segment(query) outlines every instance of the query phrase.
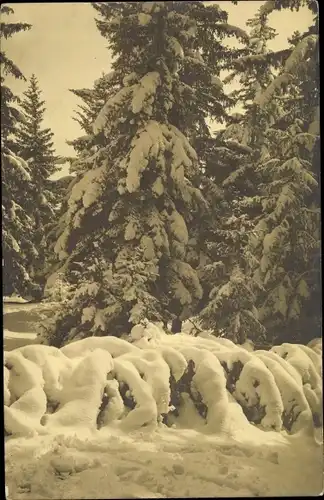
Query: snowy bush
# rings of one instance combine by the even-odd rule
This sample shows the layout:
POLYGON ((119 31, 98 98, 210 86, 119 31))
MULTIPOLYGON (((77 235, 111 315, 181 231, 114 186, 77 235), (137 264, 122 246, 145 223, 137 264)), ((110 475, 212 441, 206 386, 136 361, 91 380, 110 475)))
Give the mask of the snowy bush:
POLYGON ((303 430, 311 432, 322 423, 321 409, 322 399, 320 354, 312 347, 287 344, 274 347, 269 351, 258 350, 250 352, 226 339, 215 337, 206 331, 195 337, 184 333, 168 336, 160 325, 147 322, 134 327, 127 339, 111 337, 94 337, 76 341, 60 349, 43 345, 28 345, 4 354, 4 382, 5 428, 7 434, 26 435, 33 433, 96 432, 115 425, 125 432, 147 426, 172 425, 189 402, 205 424, 207 432, 230 432, 234 425, 246 425, 250 422, 264 430, 286 430, 291 433, 303 430))

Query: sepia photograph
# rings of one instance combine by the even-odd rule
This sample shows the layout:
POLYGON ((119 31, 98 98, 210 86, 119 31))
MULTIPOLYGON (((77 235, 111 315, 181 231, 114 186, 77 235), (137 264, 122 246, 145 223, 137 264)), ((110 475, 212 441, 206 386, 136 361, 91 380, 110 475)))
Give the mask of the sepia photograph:
POLYGON ((2 3, 0 7, 3 351, 5 496, 7 500, 91 500, 95 499, 279 497, 323 496, 324 485, 321 250, 319 4, 316 0, 234 0, 204 1, 182 1, 2 3))

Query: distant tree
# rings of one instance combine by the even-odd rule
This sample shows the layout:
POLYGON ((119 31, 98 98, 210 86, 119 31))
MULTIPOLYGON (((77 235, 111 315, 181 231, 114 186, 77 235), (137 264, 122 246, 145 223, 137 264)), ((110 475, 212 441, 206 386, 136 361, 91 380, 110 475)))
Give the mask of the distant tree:
POLYGON ((25 117, 24 122, 20 123, 16 131, 17 145, 18 153, 28 164, 30 170, 34 194, 33 195, 33 216, 35 220, 36 228, 34 235, 34 242, 38 252, 38 259, 32 262, 32 266, 31 270, 33 274, 37 279, 42 281, 42 274, 47 252, 47 239, 48 225, 51 225, 55 221, 58 203, 58 199, 52 184, 50 177, 59 170, 60 158, 55 155, 55 150, 53 146, 53 134, 51 129, 44 127, 45 102, 41 97, 41 91, 36 76, 32 75, 27 91, 24 92, 20 105, 25 117))
POLYGON ((104 105, 110 96, 111 97, 119 88, 121 82, 117 79, 114 71, 107 74, 103 74, 100 78, 95 81, 92 89, 70 89, 71 92, 82 100, 83 104, 79 105, 76 115, 73 119, 78 122, 81 127, 87 134, 92 135, 92 125, 104 105))
POLYGON ((43 127, 45 109, 45 101, 41 99, 41 91, 36 76, 32 74, 28 90, 24 93, 24 97, 20 104, 25 117, 24 121, 16 131, 17 141, 20 156, 29 164, 38 197, 38 211, 34 214, 37 218, 37 223, 46 224, 53 216, 55 210, 54 207, 57 201, 50 190, 48 181, 51 176, 59 171, 60 158, 55 154, 55 150, 53 146, 53 133, 50 128, 43 127))
MULTIPOLYGON (((17 153, 16 131, 17 125, 24 121, 24 116, 15 105, 19 104, 19 99, 5 83, 7 74, 22 80, 26 80, 19 69, 2 49, 0 55, 0 61, 2 69, 1 80, 1 156, 2 192, 3 276, 3 294, 8 295, 15 293, 23 295, 37 295, 39 290, 29 273, 30 265, 37 257, 38 253, 33 240, 33 234, 35 230, 35 222, 33 216, 33 192, 31 175, 29 166, 17 153)), ((31 25, 24 23, 10 23, 3 21, 3 16, 15 13, 10 7, 3 4, 0 8, 1 20, 1 38, 8 38, 19 32, 30 29, 31 25)))

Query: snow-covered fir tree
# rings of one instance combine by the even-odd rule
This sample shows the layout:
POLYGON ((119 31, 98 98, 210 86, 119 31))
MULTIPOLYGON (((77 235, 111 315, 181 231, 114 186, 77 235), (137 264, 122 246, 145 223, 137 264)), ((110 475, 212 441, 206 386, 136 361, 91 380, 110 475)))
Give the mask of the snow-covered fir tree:
MULTIPOLYGON (((211 168, 217 180, 216 186, 223 188, 223 200, 217 207, 224 206, 224 212, 218 211, 209 245, 209 256, 215 249, 214 264, 209 263, 202 269, 201 282, 206 291, 214 281, 218 285, 213 289, 209 288, 212 300, 207 300, 207 305, 200 314, 206 327, 214 318, 213 325, 223 329, 224 334, 242 342, 247 336, 262 344, 261 336, 266 326, 269 340, 273 340, 274 331, 282 329, 284 318, 279 321, 266 321, 262 304, 267 300, 269 289, 265 282, 259 279, 258 274, 251 271, 261 257, 256 255, 249 243, 254 239, 253 229, 263 217, 268 188, 265 184, 263 164, 276 154, 276 139, 270 151, 267 133, 268 129, 282 123, 283 116, 291 120, 291 105, 299 117, 307 121, 310 110, 316 109, 316 95, 307 86, 302 90, 303 84, 300 78, 293 97, 292 85, 290 89, 290 95, 275 99, 267 98, 282 81, 282 76, 274 77, 282 62, 291 55, 291 48, 276 52, 268 51, 265 43, 276 35, 268 25, 268 17, 274 7, 273 2, 267 2, 247 24, 252 27, 246 54, 231 63, 235 70, 227 80, 239 75, 241 88, 230 95, 238 99, 245 110, 243 115, 234 117, 233 121, 224 132, 217 134, 222 143, 214 142, 207 165, 211 168), (306 93, 312 94, 312 104, 301 107, 300 102, 311 102, 306 93), (232 266, 233 274, 227 282, 226 270, 232 266), (225 262, 218 258, 221 247, 226 257, 225 262), (242 312, 245 308, 246 314, 242 323, 242 312), (210 161, 213 156, 217 158, 216 162, 210 161), (288 108, 284 110, 283 101, 288 108), (242 150, 239 156, 237 148, 242 150), (267 103, 260 107, 260 102, 267 103), (222 314, 227 308, 227 315, 222 314), (246 154, 242 155, 245 148, 246 154), (222 169, 216 167, 221 165, 222 169)), ((314 73, 317 64, 309 66, 306 75, 313 69, 312 77, 316 87, 318 79, 314 73)), ((297 259, 290 255, 291 266, 298 265, 297 259)), ((269 312, 269 318, 277 318, 276 314, 269 312)), ((266 183, 270 183, 272 176, 268 174, 266 183)), ((311 27, 308 35, 314 34, 315 29, 311 27)), ((290 59, 289 69, 296 55, 290 59)), ((278 1, 275 8, 280 9, 278 1)), ((314 287, 318 289, 318 282, 314 287)))
POLYGON ((114 71, 108 74, 104 74, 94 82, 93 87, 89 89, 84 88, 80 89, 69 89, 72 93, 82 100, 82 104, 78 105, 73 120, 77 121, 85 135, 72 140, 66 140, 67 144, 73 147, 75 151, 75 156, 66 158, 69 168, 70 175, 58 181, 51 182, 55 191, 60 201, 60 208, 58 217, 48 234, 47 239, 50 257, 48 265, 46 267, 46 276, 52 281, 51 276, 56 273, 56 268, 60 268, 60 263, 54 251, 55 244, 60 233, 61 224, 64 224, 65 214, 68 209, 68 201, 74 185, 80 180, 88 167, 83 164, 83 160, 89 156, 89 151, 96 152, 102 135, 94 135, 92 129, 93 122, 106 102, 120 87, 121 81, 118 88, 114 75, 114 71))
POLYGON ((204 293, 204 297, 200 304, 199 317, 203 327, 213 329, 216 335, 221 335, 243 344, 247 337, 255 339, 261 337, 264 330, 258 319, 258 315, 255 306, 259 286, 246 275, 246 263, 243 251, 246 244, 246 235, 253 225, 253 221, 258 203, 250 202, 249 196, 253 195, 253 183, 248 176, 242 175, 234 182, 228 182, 229 177, 240 170, 242 166, 252 161, 252 149, 242 145, 235 140, 226 139, 221 131, 213 140, 210 150, 211 154, 206 163, 206 178, 203 184, 203 192, 209 203, 210 213, 201 226, 205 239, 204 249, 199 269, 199 274, 204 293))
POLYGON ((113 71, 105 75, 104 73, 95 81, 91 89, 69 89, 72 93, 83 101, 82 104, 79 104, 73 118, 79 124, 84 135, 72 140, 66 142, 75 149, 76 156, 70 159, 70 173, 81 176, 84 172, 83 163, 83 159, 89 155, 89 151, 96 152, 104 137, 103 134, 93 134, 93 123, 107 100, 115 94, 122 87, 122 76, 113 71))
POLYGON ((174 317, 187 318, 203 295, 196 272, 186 261, 186 246, 188 242, 187 221, 205 205, 199 187, 199 173, 197 155, 184 134, 191 129, 192 117, 199 112, 201 104, 195 97, 198 71, 190 75, 191 81, 183 83, 178 75, 187 60, 205 73, 206 83, 211 84, 211 77, 199 51, 195 49, 198 12, 204 12, 204 5, 199 2, 150 2, 118 3, 94 4, 103 19, 96 22, 100 31, 108 39, 114 58, 113 69, 122 79, 122 87, 105 103, 93 126, 94 135, 101 135, 101 142, 83 161, 84 175, 73 187, 69 201, 63 229, 55 248, 70 282, 76 289, 67 305, 48 327, 47 338, 49 343, 59 345, 79 336, 111 334, 120 335, 145 318, 165 321, 174 317))
POLYGON ((16 133, 18 154, 28 163, 33 187, 33 216, 35 220, 36 228, 34 235, 34 243, 38 250, 39 257, 33 264, 31 269, 34 275, 40 278, 44 264, 46 253, 46 235, 47 231, 46 226, 53 224, 56 214, 56 208, 58 201, 55 191, 49 178, 59 170, 58 162, 60 158, 55 155, 55 151, 53 145, 53 134, 51 129, 44 127, 45 102, 41 96, 41 91, 36 76, 31 76, 28 89, 24 92, 24 96, 20 103, 25 119, 17 128, 16 133))
POLYGON ((217 332, 234 340, 243 343, 247 337, 259 340, 265 330, 258 320, 258 313, 255 305, 260 289, 259 285, 246 274, 247 267, 244 251, 247 233, 253 226, 254 219, 260 211, 260 196, 258 196, 258 183, 255 167, 262 150, 263 132, 266 122, 254 103, 255 96, 270 83, 272 76, 268 60, 256 65, 267 51, 267 41, 275 36, 274 30, 270 28, 261 8, 253 19, 246 22, 251 29, 239 58, 231 60, 227 65, 232 71, 224 83, 232 81, 235 77, 239 79, 240 89, 229 94, 235 105, 240 104, 244 113, 235 113, 228 119, 226 128, 202 146, 200 152, 206 156, 205 171, 206 180, 203 191, 206 198, 214 200, 212 214, 205 229, 206 260, 200 271, 201 280, 204 290, 204 299, 201 303, 202 309, 199 315, 204 326, 215 328, 217 332))
MULTIPOLYGON (((3 257, 3 294, 8 295, 15 293, 23 295, 37 294, 39 290, 29 273, 30 265, 38 257, 38 252, 34 245, 33 234, 35 230, 35 223, 33 215, 33 189, 30 168, 23 158, 18 155, 18 147, 16 139, 17 126, 26 119, 18 108, 19 98, 13 94, 6 82, 6 75, 10 75, 16 78, 26 80, 19 69, 3 50, 0 51, 1 72, 1 161, 2 183, 2 207, 3 241, 2 245, 3 257)), ((3 4, 0 11, 2 19, 1 26, 1 38, 8 38, 19 32, 30 29, 31 25, 24 23, 14 23, 6 22, 3 16, 12 14, 14 10, 3 4)))
POLYGON ((319 145, 318 108, 319 104, 318 51, 318 37, 311 29, 303 35, 295 34, 291 41, 290 54, 277 77, 256 101, 264 108, 272 101, 279 101, 282 111, 282 117, 270 126, 266 132, 268 158, 263 158, 258 167, 262 180, 262 202, 263 212, 249 240, 249 251, 255 256, 254 271, 256 277, 265 288, 259 308, 261 320, 267 328, 269 338, 279 337, 279 340, 304 341, 320 333, 320 216, 319 193, 319 145))
POLYGON ((20 156, 24 158, 30 166, 34 180, 37 182, 41 190, 46 189, 46 182, 48 178, 58 171, 59 158, 55 153, 53 138, 54 135, 50 128, 44 127, 44 114, 46 110, 45 103, 41 96, 41 91, 36 76, 32 75, 30 80, 28 89, 23 93, 23 98, 20 103, 25 119, 16 132, 19 151, 20 156))

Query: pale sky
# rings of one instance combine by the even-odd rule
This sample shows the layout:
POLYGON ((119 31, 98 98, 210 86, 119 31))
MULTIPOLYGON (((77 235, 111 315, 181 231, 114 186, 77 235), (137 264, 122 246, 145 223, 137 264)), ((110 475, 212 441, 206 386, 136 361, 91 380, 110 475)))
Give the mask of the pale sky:
MULTIPOLYGON (((95 80, 104 72, 110 72, 111 57, 106 40, 99 34, 94 21, 96 12, 89 3, 77 2, 55 3, 40 2, 42 3, 28 3, 6 4, 14 9, 16 14, 2 17, 9 22, 19 21, 29 23, 33 25, 29 31, 18 33, 8 40, 2 40, 2 48, 22 71, 27 79, 34 73, 38 79, 47 108, 45 115, 44 125, 51 128, 54 134, 54 142, 57 154, 69 156, 74 154, 73 148, 66 144, 66 140, 71 140, 82 134, 79 125, 72 118, 75 109, 81 101, 67 89, 74 88, 90 88, 95 80)), ((299 12, 284 10, 272 13, 269 17, 270 25, 278 31, 278 35, 268 46, 274 50, 287 47, 287 40, 295 30, 304 31, 312 24, 312 13, 306 8, 301 8, 299 12)), ((241 0, 237 6, 228 1, 218 1, 221 7, 229 13, 229 23, 245 29, 247 20, 252 17, 264 2, 249 0, 241 0)), ((10 78, 7 82, 15 93, 20 94, 27 89, 26 83, 10 78)), ((64 166, 61 173, 57 177, 68 174, 68 166, 64 166)))

